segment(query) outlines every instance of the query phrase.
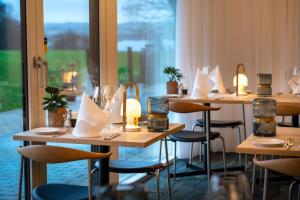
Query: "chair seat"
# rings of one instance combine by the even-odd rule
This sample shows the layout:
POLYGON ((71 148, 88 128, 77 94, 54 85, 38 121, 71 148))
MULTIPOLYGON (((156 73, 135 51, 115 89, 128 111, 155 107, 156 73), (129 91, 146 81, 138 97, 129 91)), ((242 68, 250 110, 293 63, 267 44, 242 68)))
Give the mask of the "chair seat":
POLYGON ((81 186, 62 184, 44 184, 46 185, 41 185, 36 187, 32 192, 32 198, 35 200, 56 200, 60 199, 67 200, 84 200, 88 199, 88 187, 86 186, 81 186))
MULTIPOLYGON (((196 132, 184 130, 178 133, 170 135, 169 137, 172 141, 187 142, 205 142, 206 140, 206 134, 203 132, 196 132)), ((220 136, 220 133, 216 132, 211 132, 210 135, 210 139, 213 140, 220 136)))
MULTIPOLYGON (((110 160, 110 162, 109 171, 115 173, 142 173, 153 172, 157 170, 157 169, 161 169, 163 168, 163 164, 159 162, 145 161, 136 161, 118 160, 110 160)), ((98 167, 99 167, 99 162, 96 162, 95 166, 98 167)))
MULTIPOLYGON (((238 120, 231 120, 227 121, 219 120, 211 120, 210 122, 210 126, 213 128, 225 128, 229 127, 233 128, 240 125, 243 125, 243 122, 238 120)), ((196 119, 195 125, 197 126, 204 127, 204 123, 205 124, 203 119, 198 119, 197 121, 196 119)))

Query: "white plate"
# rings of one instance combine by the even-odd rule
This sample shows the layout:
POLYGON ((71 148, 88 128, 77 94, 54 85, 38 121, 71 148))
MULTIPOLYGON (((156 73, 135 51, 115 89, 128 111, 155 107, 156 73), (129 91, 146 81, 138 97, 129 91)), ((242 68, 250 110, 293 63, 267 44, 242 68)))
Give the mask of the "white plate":
POLYGON ((166 94, 165 97, 170 98, 181 98, 185 95, 175 94, 166 94))
POLYGON ((267 138, 256 138, 254 141, 254 145, 264 147, 272 147, 283 146, 284 144, 284 140, 277 139, 267 138))
POLYGON ((37 128, 30 130, 33 132, 37 134, 44 135, 55 135, 61 132, 62 130, 60 128, 48 127, 39 127, 41 128, 37 128))

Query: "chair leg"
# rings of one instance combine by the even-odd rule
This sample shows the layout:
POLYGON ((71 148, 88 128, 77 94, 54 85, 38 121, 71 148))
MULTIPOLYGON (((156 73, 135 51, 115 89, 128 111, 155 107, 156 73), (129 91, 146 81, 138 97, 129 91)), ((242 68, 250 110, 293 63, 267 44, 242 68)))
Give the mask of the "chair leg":
POLYGON ((159 200, 160 198, 160 170, 156 170, 154 173, 156 178, 157 185, 156 194, 156 199, 159 200))
POLYGON ((173 179, 175 182, 176 176, 176 158, 177 160, 176 156, 177 148, 177 144, 175 140, 174 142, 174 159, 173 174, 173 179))
POLYGON ((162 140, 160 140, 160 144, 159 155, 159 162, 161 162, 162 148, 162 140))
POLYGON ((92 192, 92 186, 93 188, 92 183, 92 169, 91 171, 92 167, 92 161, 90 158, 88 161, 88 190, 89 200, 92 200, 93 199, 92 192))
POLYGON ((171 187, 170 178, 170 174, 169 165, 170 165, 169 161, 168 152, 168 147, 167 140, 166 138, 164 139, 165 143, 165 148, 166 164, 166 171, 168 183, 168 194, 169 200, 173 199, 172 198, 171 187))
POLYGON ((23 165, 24 161, 23 156, 21 156, 20 160, 20 164, 19 179, 19 183, 18 196, 18 200, 21 200, 22 196, 22 184, 23 170, 23 165))
POLYGON ((222 137, 218 137, 221 139, 222 143, 222 147, 223 159, 224 169, 225 175, 227 173, 226 158, 225 143, 224 138, 222 137))
MULTIPOLYGON (((236 127, 238 131, 238 135, 239 143, 240 145, 242 141, 241 138, 241 132, 239 126, 236 126, 236 127)), ((240 152, 239 154, 239 164, 241 167, 242 164, 242 160, 240 152)))
POLYGON ((267 200, 268 196, 268 169, 265 168, 264 181, 263 197, 263 200, 267 200))
POLYGON ((297 182, 296 180, 294 181, 290 184, 289 191, 289 195, 288 199, 291 200, 292 198, 292 193, 293 189, 297 182))
POLYGON ((189 160, 190 164, 192 164, 193 154, 193 142, 191 143, 190 156, 190 162, 189 160))
POLYGON ((202 160, 202 143, 201 142, 199 143, 200 147, 200 152, 199 161, 201 164, 202 160))
MULTIPOLYGON (((256 167, 253 161, 253 165, 252 180, 252 187, 251 190, 253 196, 254 194, 255 185, 256 177, 256 167)), ((254 158, 256 158, 256 154, 255 153, 254 158)))

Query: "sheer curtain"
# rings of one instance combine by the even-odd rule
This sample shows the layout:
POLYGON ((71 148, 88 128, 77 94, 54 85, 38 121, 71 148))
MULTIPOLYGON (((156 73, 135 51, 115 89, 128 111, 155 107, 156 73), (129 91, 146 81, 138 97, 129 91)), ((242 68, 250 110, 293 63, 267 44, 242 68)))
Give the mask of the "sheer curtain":
MULTIPOLYGON (((197 67, 201 67, 205 65, 214 66, 219 63, 226 88, 232 88, 232 81, 235 71, 236 65, 243 62, 246 66, 246 73, 248 77, 248 87, 252 92, 256 92, 256 73, 273 73, 273 93, 288 91, 287 81, 291 73, 293 67, 300 66, 300 1, 296 0, 178 0, 177 5, 176 44, 176 65, 181 68, 184 74, 186 83, 191 91, 192 86, 197 67)), ((223 110, 213 114, 213 119, 242 119, 242 109, 240 105, 221 105, 223 110)), ((225 138, 227 151, 233 151, 237 143, 237 134, 229 133, 233 130, 222 130, 222 134, 225 138)), ((246 106, 247 124, 247 136, 252 132, 252 106, 246 106)), ((190 128, 193 120, 200 116, 194 115, 180 117, 180 122, 187 122, 187 128, 190 128)), ((186 151, 181 151, 182 155, 186 151)))

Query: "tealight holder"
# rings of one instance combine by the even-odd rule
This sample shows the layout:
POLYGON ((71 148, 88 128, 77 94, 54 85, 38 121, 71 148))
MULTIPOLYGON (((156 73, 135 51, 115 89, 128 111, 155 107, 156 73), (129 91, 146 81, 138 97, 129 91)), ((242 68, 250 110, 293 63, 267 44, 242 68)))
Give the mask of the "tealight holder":
POLYGON ((169 113, 169 102, 168 98, 164 97, 148 97, 147 106, 148 111, 147 120, 147 126, 149 131, 159 132, 163 132, 167 130, 168 130, 169 126, 168 111, 169 113))
POLYGON ((271 137, 276 135, 276 123, 275 119, 276 113, 276 100, 267 98, 257 98, 253 100, 253 113, 254 117, 253 126, 253 131, 255 136, 269 136, 271 137))
POLYGON ((272 94, 272 86, 271 88, 272 80, 272 74, 267 74, 259 73, 261 74, 257 74, 257 86, 258 84, 257 91, 257 95, 260 96, 271 96, 272 94))

